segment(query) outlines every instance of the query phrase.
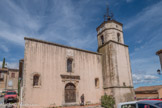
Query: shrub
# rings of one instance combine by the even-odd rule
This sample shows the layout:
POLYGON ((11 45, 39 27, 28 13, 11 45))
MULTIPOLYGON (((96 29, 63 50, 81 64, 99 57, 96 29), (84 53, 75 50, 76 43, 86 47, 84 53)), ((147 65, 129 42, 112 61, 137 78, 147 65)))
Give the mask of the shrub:
POLYGON ((114 108, 115 101, 113 97, 114 96, 109 96, 105 94, 105 95, 101 97, 101 106, 105 108, 114 108))

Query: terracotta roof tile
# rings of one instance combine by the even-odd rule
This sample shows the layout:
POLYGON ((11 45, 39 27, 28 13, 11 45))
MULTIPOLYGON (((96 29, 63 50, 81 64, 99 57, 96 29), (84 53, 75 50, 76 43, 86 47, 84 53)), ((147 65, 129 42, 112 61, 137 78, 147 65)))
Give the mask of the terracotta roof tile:
POLYGON ((5 72, 9 70, 6 68, 0 68, 1 73, 2 72, 5 72))
POLYGON ((161 88, 162 88, 162 85, 158 85, 154 86, 146 86, 140 87, 135 89, 135 91, 152 91, 157 90, 161 88))

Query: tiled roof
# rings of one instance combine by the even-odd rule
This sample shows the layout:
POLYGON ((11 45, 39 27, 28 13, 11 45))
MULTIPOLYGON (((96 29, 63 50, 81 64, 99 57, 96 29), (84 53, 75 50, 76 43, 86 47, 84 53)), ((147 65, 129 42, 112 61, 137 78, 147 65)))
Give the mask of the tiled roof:
POLYGON ((0 68, 0 72, 7 72, 9 70, 6 68, 0 68))
POLYGON ((141 98, 142 100, 142 98, 147 99, 151 98, 149 99, 153 98, 152 99, 154 98, 158 98, 158 94, 136 94, 136 98, 139 99, 141 98))
POLYGON ((8 70, 13 71, 19 71, 19 69, 8 68, 8 70))
POLYGON ((135 91, 155 91, 160 89, 161 87, 162 89, 162 85, 159 85, 155 86, 146 86, 140 87, 135 89, 135 91))
POLYGON ((19 71, 19 69, 7 68, 0 68, 0 72, 7 72, 8 70, 15 71, 19 71))

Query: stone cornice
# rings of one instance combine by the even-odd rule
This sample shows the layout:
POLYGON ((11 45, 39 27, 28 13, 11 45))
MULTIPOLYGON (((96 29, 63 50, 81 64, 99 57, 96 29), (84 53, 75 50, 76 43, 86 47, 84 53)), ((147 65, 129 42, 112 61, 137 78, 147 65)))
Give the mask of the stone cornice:
POLYGON ((98 48, 97 52, 98 50, 99 52, 99 49, 103 47, 111 42, 114 43, 127 47, 129 46, 124 44, 111 40, 110 40, 103 45, 99 47, 98 48))
POLYGON ((124 32, 120 30, 115 28, 105 28, 104 30, 97 34, 97 37, 105 31, 107 30, 114 29, 123 33, 124 32))
POLYGON ((108 87, 104 87, 104 89, 117 88, 135 88, 132 86, 110 86, 108 87))
POLYGON ((80 80, 80 76, 76 75, 60 75, 62 79, 75 79, 80 80))

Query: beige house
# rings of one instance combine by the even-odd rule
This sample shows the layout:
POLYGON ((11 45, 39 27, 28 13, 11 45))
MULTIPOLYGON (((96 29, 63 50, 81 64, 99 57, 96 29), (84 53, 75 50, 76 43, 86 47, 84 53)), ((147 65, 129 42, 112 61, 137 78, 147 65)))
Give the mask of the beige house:
POLYGON ((17 69, 4 68, 0 68, 0 92, 4 91, 5 90, 16 90, 17 92, 18 88, 18 84, 19 70, 17 69))
POLYGON ((62 106, 71 105, 80 105, 80 97, 83 93, 85 98, 85 103, 92 104, 100 103, 101 96, 105 94, 112 95, 114 96, 116 103, 134 100, 134 92, 133 87, 131 70, 129 57, 128 46, 124 44, 123 33, 123 25, 115 20, 106 19, 97 29, 98 47, 98 52, 93 52, 85 50, 49 42, 31 38, 25 38, 25 47, 24 60, 20 60, 21 70, 20 74, 22 75, 21 80, 21 104, 27 106, 21 106, 26 108, 37 107, 41 108, 42 107, 62 106))
POLYGON ((144 99, 162 99, 162 85, 158 85, 156 86, 146 86, 140 87, 135 89, 136 98, 137 100, 144 99))

